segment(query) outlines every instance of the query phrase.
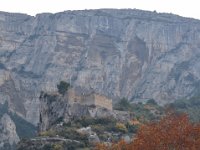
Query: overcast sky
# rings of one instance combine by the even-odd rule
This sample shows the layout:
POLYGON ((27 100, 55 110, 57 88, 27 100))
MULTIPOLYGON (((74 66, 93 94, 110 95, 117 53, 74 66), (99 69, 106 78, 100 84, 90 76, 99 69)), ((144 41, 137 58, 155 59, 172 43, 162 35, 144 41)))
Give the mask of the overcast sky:
POLYGON ((109 8, 134 8, 138 9, 154 11, 155 10, 158 12, 166 12, 176 14, 187 17, 197 18, 200 19, 200 1, 198 0, 1 0, 0 5, 0 11, 25 13, 30 15, 34 15, 38 13, 47 12, 51 12, 53 13, 62 11, 67 10, 77 10, 88 9, 109 8))

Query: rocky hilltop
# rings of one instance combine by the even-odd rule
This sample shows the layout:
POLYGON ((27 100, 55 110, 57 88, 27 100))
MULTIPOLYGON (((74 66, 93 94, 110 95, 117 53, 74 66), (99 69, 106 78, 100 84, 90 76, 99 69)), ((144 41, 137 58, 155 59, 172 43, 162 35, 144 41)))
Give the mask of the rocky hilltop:
POLYGON ((134 100, 154 99, 161 104, 170 102, 183 97, 191 97, 199 92, 200 86, 200 21, 195 19, 185 18, 176 15, 136 10, 129 10, 101 9, 99 10, 69 11, 53 14, 39 14, 34 17, 29 15, 0 12, 0 101, 3 105, 7 100, 9 103, 9 109, 13 111, 30 122, 36 125, 39 121, 39 107, 40 103, 39 99, 40 91, 52 92, 56 90, 56 86, 59 81, 63 80, 68 82, 75 87, 83 87, 88 90, 92 90, 98 93, 101 93, 113 99, 113 100, 124 97, 134 100))
POLYGON ((133 114, 130 112, 115 110, 111 110, 107 108, 93 104, 81 104, 80 102, 76 103, 70 103, 70 98, 67 96, 64 97, 59 94, 46 93, 42 93, 40 97, 41 104, 40 107, 40 113, 39 132, 49 130, 53 125, 58 124, 61 122, 64 123, 69 123, 76 119, 81 119, 86 117, 97 118, 108 118, 115 119, 121 122, 127 122, 133 118, 133 114))

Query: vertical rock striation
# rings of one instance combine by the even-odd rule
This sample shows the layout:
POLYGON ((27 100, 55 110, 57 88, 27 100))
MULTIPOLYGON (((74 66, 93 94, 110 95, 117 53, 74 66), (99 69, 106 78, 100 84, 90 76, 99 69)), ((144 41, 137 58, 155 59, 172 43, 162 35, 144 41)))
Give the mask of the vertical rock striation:
POLYGON ((0 133, 1 131, 0 138, 0 149, 4 149, 5 145, 6 144, 10 146, 10 148, 19 142, 19 138, 16 132, 16 127, 14 123, 11 119, 9 115, 8 114, 4 114, 1 119, 0 122, 0 133))
POLYGON ((55 14, 39 14, 34 17, 22 14, 16 14, 0 12, 0 103, 8 101, 10 109, 22 116, 22 117, 36 125, 39 120, 39 99, 40 91, 56 91, 56 85, 61 79, 69 82, 76 87, 83 87, 88 90, 92 90, 106 95, 114 99, 125 97, 132 99, 139 100, 153 98, 162 104, 184 97, 190 97, 198 93, 200 88, 200 21, 193 19, 180 17, 176 15, 166 14, 136 10, 128 10, 102 9, 98 10, 68 11, 55 14))

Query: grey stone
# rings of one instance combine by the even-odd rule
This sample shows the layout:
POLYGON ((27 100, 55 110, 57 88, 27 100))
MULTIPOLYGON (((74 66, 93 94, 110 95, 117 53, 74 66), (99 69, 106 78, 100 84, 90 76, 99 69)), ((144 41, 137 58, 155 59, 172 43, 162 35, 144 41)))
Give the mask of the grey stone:
POLYGON ((68 81, 75 87, 83 87, 87 90, 91 90, 105 95, 116 100, 123 97, 141 101, 145 99, 153 98, 160 104, 164 104, 183 97, 190 97, 196 94, 200 88, 200 21, 195 19, 185 18, 175 15, 169 14, 127 9, 120 10, 110 9, 102 9, 98 10, 68 11, 54 14, 39 14, 34 17, 23 14, 5 13, 0 11, 0 94, 4 99, 0 101, 9 101, 9 109, 17 113, 30 122, 36 125, 39 121, 39 96, 41 90, 49 92, 56 91, 56 85, 62 80, 68 81))
POLYGON ((131 142, 131 138, 127 135, 123 136, 122 138, 126 143, 130 143, 131 142))
POLYGON ((86 128, 81 128, 76 131, 80 133, 82 134, 89 135, 93 134, 92 133, 91 127, 84 127, 86 128))
POLYGON ((92 134, 88 137, 88 139, 90 144, 96 144, 100 142, 100 140, 96 133, 92 134))
POLYGON ((11 119, 9 115, 8 114, 4 114, 1 119, 0 122, 0 132, 1 130, 0 135, 0 150, 4 145, 5 143, 10 144, 8 145, 12 146, 18 143, 20 139, 19 138, 16 132, 16 127, 14 123, 11 119))

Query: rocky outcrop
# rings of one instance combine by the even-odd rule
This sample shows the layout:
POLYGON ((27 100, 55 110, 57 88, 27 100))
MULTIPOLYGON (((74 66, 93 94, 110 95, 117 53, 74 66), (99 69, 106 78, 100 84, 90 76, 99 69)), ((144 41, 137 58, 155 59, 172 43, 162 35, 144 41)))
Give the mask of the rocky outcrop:
POLYGON ((41 103, 40 108, 40 120, 39 127, 40 131, 45 131, 49 129, 53 126, 62 122, 67 123, 71 121, 71 120, 78 119, 86 117, 99 118, 113 118, 121 122, 127 122, 133 118, 133 114, 130 112, 114 110, 113 111, 108 109, 96 106, 90 105, 92 106, 84 105, 77 103, 72 104, 68 103, 68 99, 67 98, 68 96, 63 97, 62 95, 58 94, 51 94, 43 93, 40 98, 41 103))
POLYGON ((185 18, 170 14, 161 14, 154 12, 126 9, 128 10, 101 9, 101 10, 68 11, 55 14, 39 14, 34 17, 23 14, 16 14, 0 12, 0 90, 1 104, 8 100, 10 109, 30 122, 36 125, 39 121, 39 99, 40 91, 56 91, 56 85, 61 79, 69 82, 75 87, 79 86, 84 87, 88 90, 92 90, 110 97, 114 99, 125 97, 135 100, 140 100, 152 98, 161 104, 170 102, 183 97, 190 97, 199 92, 200 86, 200 50, 200 21, 193 19, 185 18))
POLYGON ((100 142, 100 140, 97 134, 93 131, 92 131, 91 127, 89 127, 83 128, 85 127, 78 129, 77 132, 84 135, 87 135, 89 143, 92 145, 94 145, 100 142))
POLYGON ((17 144, 19 142, 19 138, 16 132, 16 127, 14 123, 11 119, 9 115, 8 114, 4 114, 0 121, 0 149, 5 149, 9 147, 9 149, 15 148, 13 146, 17 144))
POLYGON ((44 131, 48 129, 54 124, 63 120, 64 116, 67 106, 67 101, 64 100, 62 96, 56 94, 56 95, 45 94, 45 93, 39 98, 41 99, 40 112, 40 121, 39 123, 40 131, 44 131))

